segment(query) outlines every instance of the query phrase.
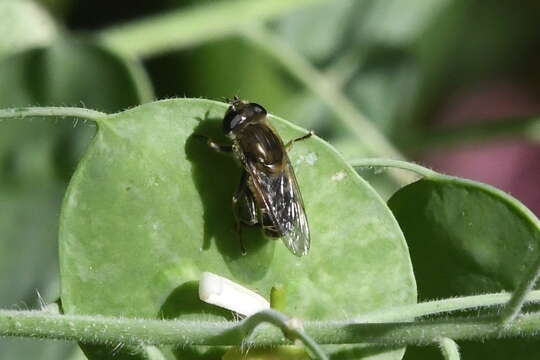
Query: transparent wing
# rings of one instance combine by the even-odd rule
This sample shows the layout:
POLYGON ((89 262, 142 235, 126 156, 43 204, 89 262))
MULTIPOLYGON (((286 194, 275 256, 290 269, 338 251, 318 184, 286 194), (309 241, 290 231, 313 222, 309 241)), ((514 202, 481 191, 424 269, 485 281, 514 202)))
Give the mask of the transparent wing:
POLYGON ((255 191, 264 204, 262 211, 267 215, 270 220, 271 224, 262 223, 264 227, 270 227, 272 231, 279 233, 285 245, 289 248, 292 253, 298 256, 306 255, 310 246, 310 237, 308 223, 304 208, 303 202, 295 175, 289 160, 285 154, 285 163, 281 172, 277 173, 266 172, 258 169, 255 163, 247 163, 247 169, 255 191))

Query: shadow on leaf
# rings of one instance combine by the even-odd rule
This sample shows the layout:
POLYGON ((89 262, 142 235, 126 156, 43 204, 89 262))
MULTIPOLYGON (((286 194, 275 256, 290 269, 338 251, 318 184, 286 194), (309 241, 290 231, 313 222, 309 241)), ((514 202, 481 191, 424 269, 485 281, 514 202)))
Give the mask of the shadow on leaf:
MULTIPOLYGON (((164 302, 160 309, 159 318, 168 319, 184 319, 190 315, 197 314, 199 319, 201 314, 209 315, 222 318, 221 322, 226 320, 230 321, 234 320, 232 312, 206 303, 200 300, 198 293, 199 281, 188 281, 174 289, 164 302)), ((172 349, 177 359, 220 359, 224 352, 224 348, 218 347, 185 346, 172 349)))
POLYGON ((207 314, 221 317, 225 320, 233 320, 232 313, 229 311, 210 304, 208 304, 200 300, 198 292, 199 282, 197 281, 187 281, 173 290, 160 308, 159 317, 165 319, 175 319, 190 314, 207 314))

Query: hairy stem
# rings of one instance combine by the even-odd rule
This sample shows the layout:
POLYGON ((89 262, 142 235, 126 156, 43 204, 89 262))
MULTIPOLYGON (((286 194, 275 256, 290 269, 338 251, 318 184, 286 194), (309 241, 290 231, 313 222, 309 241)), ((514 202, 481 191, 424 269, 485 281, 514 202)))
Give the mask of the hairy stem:
POLYGON ((506 324, 514 320, 521 310, 526 300, 527 295, 530 294, 540 275, 540 256, 537 257, 531 266, 528 272, 517 288, 513 293, 511 298, 506 305, 501 313, 501 323, 506 324))
POLYGON ((253 315, 242 322, 239 326, 245 334, 245 337, 248 343, 251 334, 252 335, 257 327, 263 323, 269 323, 281 329, 283 333, 288 339, 292 340, 299 339, 304 345, 317 359, 326 360, 328 359, 317 343, 309 336, 305 333, 299 320, 289 318, 280 312, 273 310, 266 310, 253 315))
POLYGON ((22 108, 0 109, 0 119, 28 118, 33 117, 69 117, 80 118, 98 122, 100 118, 106 116, 106 114, 93 110, 83 108, 67 107, 26 107, 22 108))
POLYGON ((455 341, 449 338, 442 338, 439 342, 439 346, 445 360, 459 360, 460 358, 459 348, 455 341))
MULTIPOLYGON (((506 336, 532 336, 538 333, 540 326, 540 314, 523 315, 500 327, 499 317, 481 317, 466 319, 402 321, 406 316, 409 320, 415 315, 424 315, 458 308, 462 310, 472 307, 495 305, 508 300, 510 294, 488 294, 474 297, 444 300, 443 306, 437 306, 435 302, 431 302, 421 310, 411 311, 392 318, 393 322, 377 323, 381 316, 364 316, 355 321, 328 321, 324 322, 306 321, 303 327, 292 326, 285 316, 280 314, 288 327, 283 327, 283 322, 275 322, 287 335, 274 328, 255 328, 262 320, 273 322, 279 313, 271 310, 256 314, 241 322, 212 322, 117 318, 96 316, 60 315, 36 311, 20 311, 0 310, 0 336, 13 336, 71 340, 89 343, 139 345, 163 345, 167 344, 184 345, 237 345, 243 342, 245 336, 251 334, 245 343, 253 345, 274 345, 291 343, 287 336, 300 339, 311 349, 316 344, 337 344, 370 343, 388 346, 417 345, 438 344, 442 337, 447 337, 455 340, 496 338, 506 336), (482 301, 478 297, 485 297, 482 301)), ((527 301, 540 299, 540 291, 533 291, 525 297, 527 301)))
MULTIPOLYGON (((478 308, 502 305, 508 302, 513 295, 510 293, 503 292, 499 293, 486 294, 473 296, 459 297, 433 301, 430 301, 412 305, 406 305, 378 311, 362 315, 353 319, 357 322, 377 322, 400 321, 407 321, 419 317, 455 311, 463 311, 478 308)), ((540 302, 540 290, 533 290, 524 297, 524 303, 536 303, 540 302)))
POLYGON ((221 1, 175 10, 105 29, 96 35, 105 44, 127 55, 138 57, 151 56, 168 51, 180 49, 229 36, 239 32, 241 28, 249 24, 268 20, 297 8, 322 1, 322 0, 234 0, 225 2, 221 1))

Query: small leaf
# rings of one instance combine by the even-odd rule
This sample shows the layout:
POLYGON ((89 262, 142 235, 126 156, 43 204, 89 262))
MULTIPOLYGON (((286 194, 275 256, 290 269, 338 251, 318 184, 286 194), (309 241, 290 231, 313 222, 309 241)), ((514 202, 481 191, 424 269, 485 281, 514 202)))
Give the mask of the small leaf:
MULTIPOLYGON (((539 255, 540 238, 539 221, 527 208, 503 192, 483 184, 467 180, 442 176, 418 181, 401 189, 389 200, 388 204, 396 217, 407 239, 419 290, 419 300, 426 300, 501 291, 512 291, 521 281, 539 255)), ((459 342, 463 355, 467 357, 500 359, 507 358, 519 359, 532 358, 540 354, 540 347, 531 345, 530 341, 510 339, 505 341, 497 340, 482 344, 469 342, 459 342)))
MULTIPOLYGON (((203 271, 209 271, 228 278, 259 293, 269 300, 272 285, 283 284, 287 298, 284 313, 306 319, 344 319, 376 309, 415 302, 415 285, 404 239, 390 212, 379 197, 328 144, 315 137, 295 144, 289 154, 300 185, 312 233, 312 248, 307 256, 297 258, 279 241, 264 238, 259 228, 245 229, 247 256, 242 256, 233 225, 231 198, 240 176, 240 170, 231 157, 213 152, 207 145, 193 134, 203 134, 224 141, 220 123, 227 105, 210 101, 185 99, 156 102, 105 118, 100 122, 98 133, 72 180, 62 209, 60 239, 62 299, 66 313, 117 315, 131 317, 231 320, 230 313, 201 302, 198 297, 198 280, 203 271)), ((303 135, 305 131, 275 117, 269 118, 285 141, 303 135)), ((192 349, 175 349, 179 358, 192 349)), ((400 351, 388 354, 389 359, 400 358, 400 351)))
POLYGON ((402 188, 388 202, 408 240, 422 300, 460 295, 469 295, 484 292, 495 292, 503 289, 509 291, 513 290, 524 276, 528 267, 537 258, 540 239, 540 226, 535 216, 516 200, 511 201, 501 193, 485 185, 469 181, 445 177, 440 179, 424 179, 402 188))

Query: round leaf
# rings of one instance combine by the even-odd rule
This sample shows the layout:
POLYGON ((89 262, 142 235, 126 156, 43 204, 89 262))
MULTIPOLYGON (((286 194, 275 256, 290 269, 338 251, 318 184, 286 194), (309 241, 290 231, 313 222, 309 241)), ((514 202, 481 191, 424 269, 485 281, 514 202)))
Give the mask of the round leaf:
MULTIPOLYGON (((539 255, 540 227, 538 219, 524 206, 501 191, 476 182, 444 176, 421 180, 401 189, 388 202, 404 233, 409 245, 421 300, 426 300, 501 291, 511 291, 523 280, 532 264, 539 255)), ((540 349, 526 340, 509 339, 504 341, 498 340, 480 344, 476 342, 465 342, 461 345, 463 353, 472 358, 508 359, 530 359, 533 353, 540 354, 540 349)))
MULTIPOLYGON (((204 270, 224 276, 269 298, 272 285, 284 285, 286 296, 285 313, 307 319, 344 319, 376 309, 415 302, 415 285, 406 245, 396 222, 382 200, 328 144, 316 137, 295 144, 289 152, 303 196, 312 234, 312 246, 308 256, 295 257, 280 241, 265 238, 257 227, 243 230, 248 255, 242 256, 233 224, 231 197, 240 178, 240 169, 230 156, 213 152, 196 134, 206 135, 224 142, 220 123, 227 105, 211 101, 186 99, 155 102, 100 119, 98 133, 72 180, 62 209, 60 239, 62 299, 66 313, 95 314, 151 318, 216 319, 230 318, 230 314, 198 300, 197 281, 204 270)), ((303 135, 305 131, 275 117, 269 118, 285 141, 303 135)), ((388 358, 399 358, 400 351, 391 353, 388 358)))

